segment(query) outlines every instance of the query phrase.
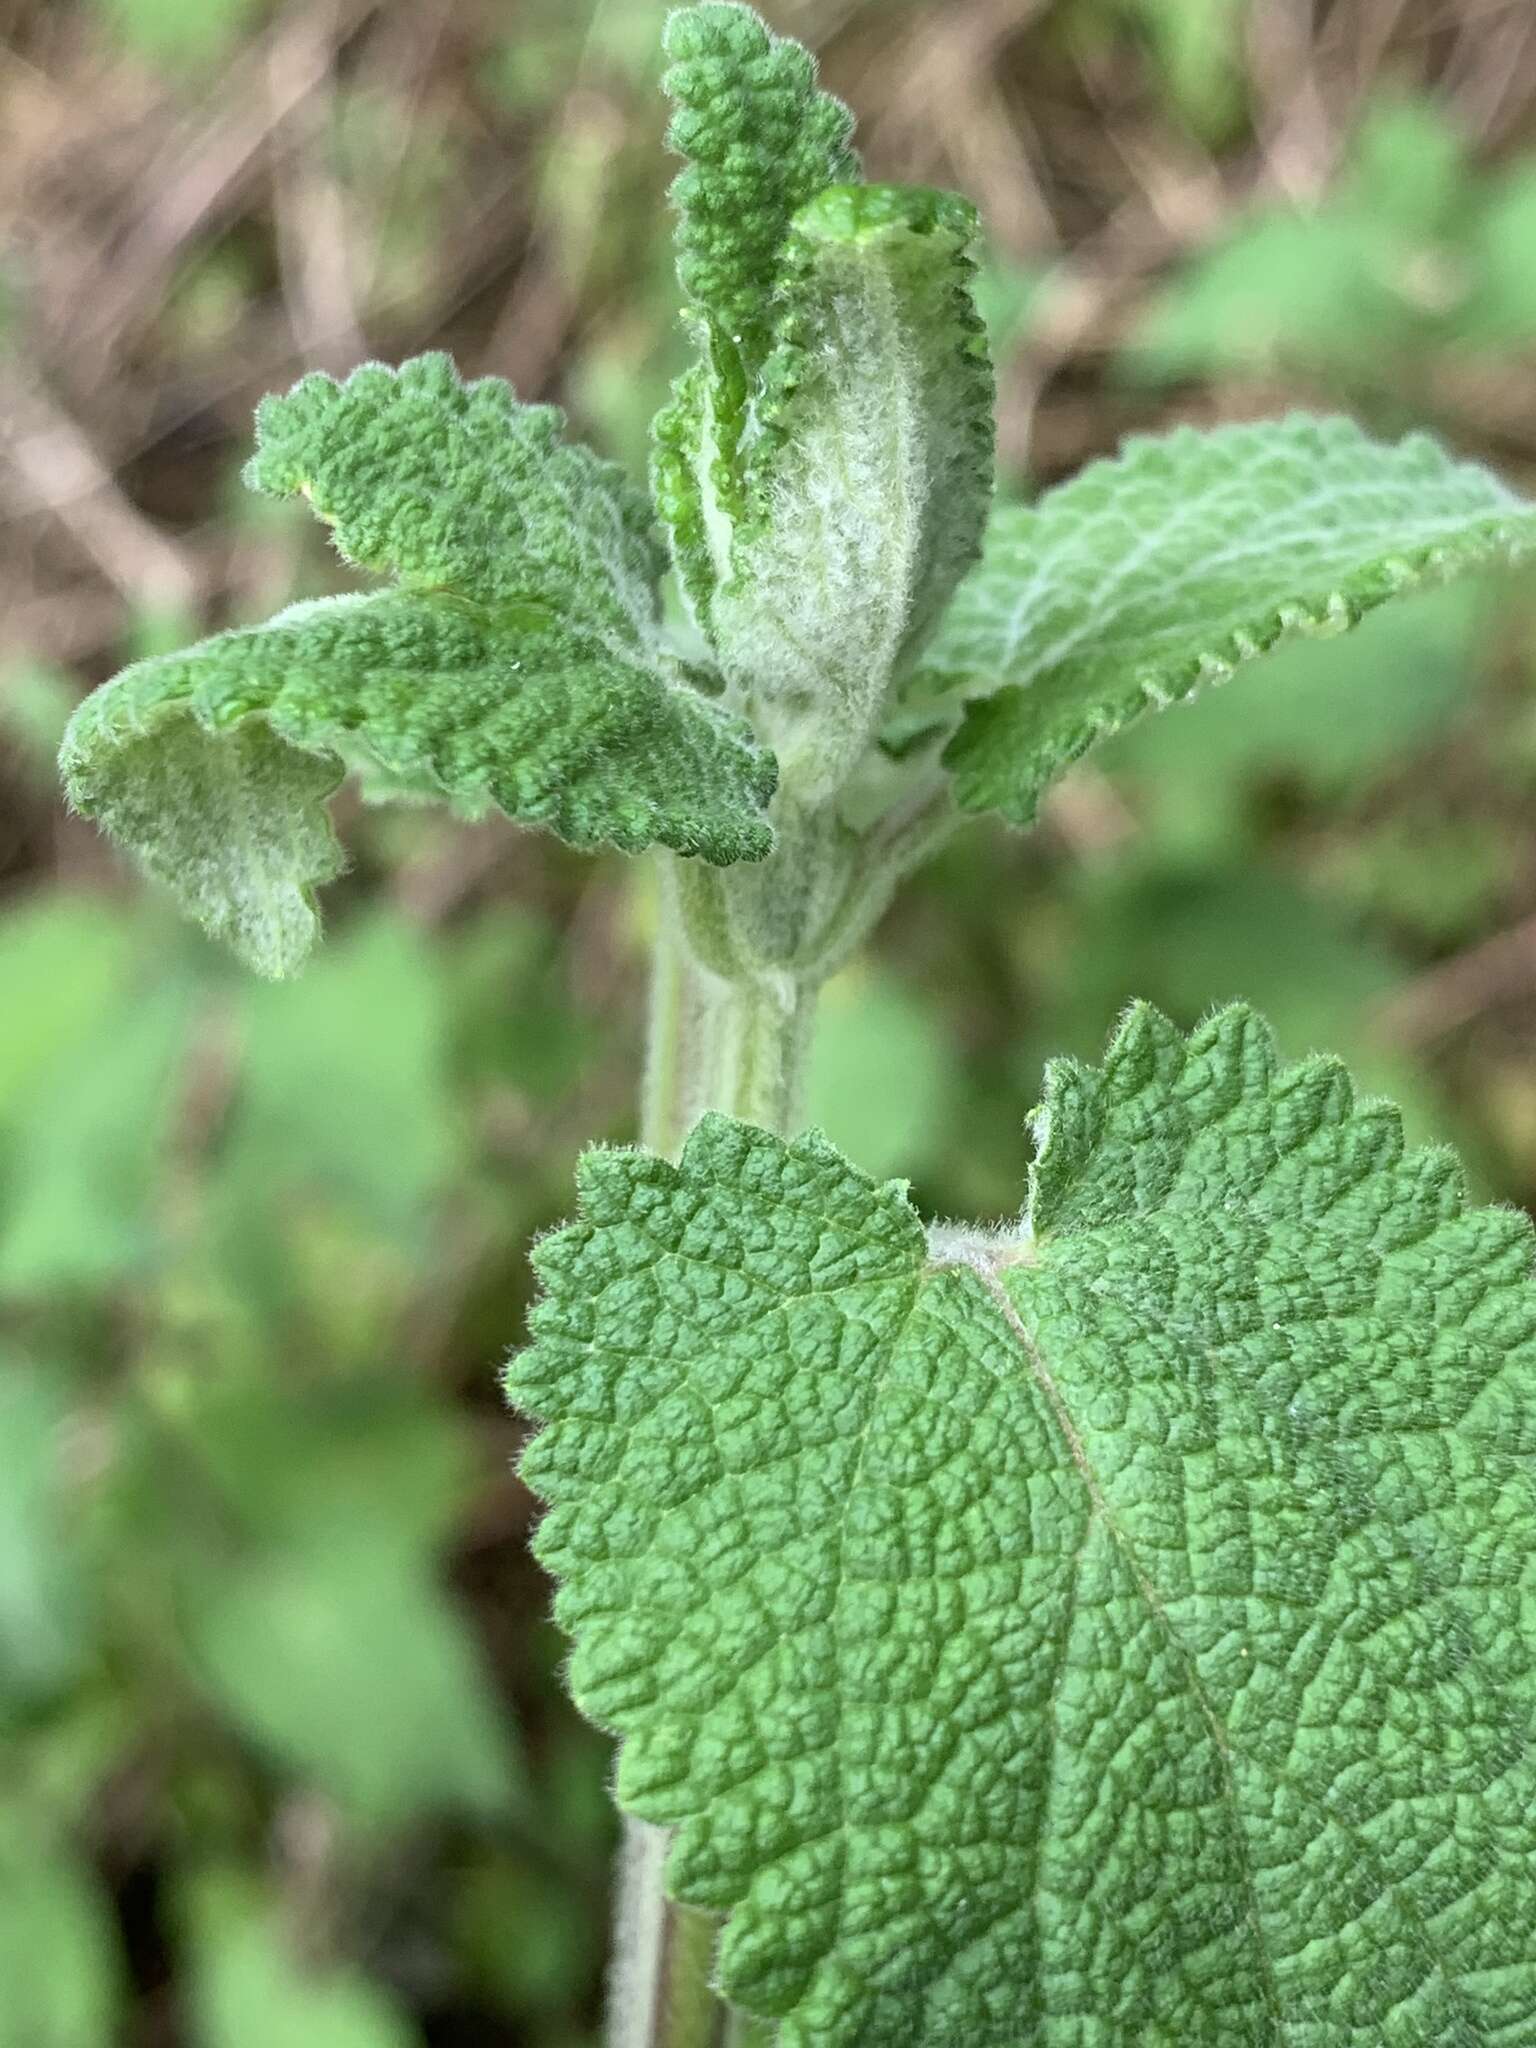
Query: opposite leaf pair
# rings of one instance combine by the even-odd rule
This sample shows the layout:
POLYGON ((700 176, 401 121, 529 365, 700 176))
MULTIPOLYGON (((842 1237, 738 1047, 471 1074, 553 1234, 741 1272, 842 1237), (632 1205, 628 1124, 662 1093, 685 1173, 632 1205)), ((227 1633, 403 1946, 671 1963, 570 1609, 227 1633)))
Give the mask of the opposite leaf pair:
MULTIPOLYGON (((681 9, 669 25, 675 145, 691 160, 677 180, 680 264, 700 356, 657 421, 655 495, 704 647, 682 645, 662 626, 658 590, 665 565, 645 497, 609 465, 560 439, 558 413, 521 405, 494 379, 463 386, 444 357, 305 381, 259 408, 253 488, 309 498, 347 561, 395 581, 370 597, 321 600, 130 669, 83 704, 62 750, 67 791, 263 973, 291 972, 318 930, 312 893, 342 865, 324 801, 349 767, 374 797, 435 798, 471 813, 492 804, 582 846, 663 847, 719 865, 761 859, 771 846, 775 780, 797 805, 838 809, 841 791, 877 767, 875 812, 949 780, 959 804, 1029 822, 1043 789, 1096 739, 1296 633, 1338 630, 1395 590, 1536 547, 1536 514, 1481 469, 1454 463, 1424 438, 1382 448, 1347 423, 1301 420, 1140 441, 1039 502, 993 512, 980 565, 949 599, 981 546, 990 483, 991 375, 968 288, 973 211, 949 195, 859 184, 846 108, 817 90, 810 58, 738 6, 681 9)), ((882 856, 866 796, 857 824, 882 856)))
POLYGON ((354 565, 395 577, 391 590, 296 604, 262 627, 224 633, 184 653, 140 663, 86 701, 69 730, 61 762, 72 801, 125 841, 212 931, 229 939, 259 972, 282 975, 300 964, 317 930, 311 892, 342 864, 323 804, 348 766, 364 769, 378 794, 438 798, 472 814, 492 804, 584 847, 607 843, 634 852, 656 842, 723 862, 765 854, 774 768, 740 720, 691 687, 661 638, 656 592, 663 566, 646 501, 614 468, 561 441, 554 409, 520 406, 499 379, 463 385, 446 356, 422 356, 397 372, 369 365, 341 384, 317 375, 261 405, 247 483, 274 496, 304 495, 354 565))

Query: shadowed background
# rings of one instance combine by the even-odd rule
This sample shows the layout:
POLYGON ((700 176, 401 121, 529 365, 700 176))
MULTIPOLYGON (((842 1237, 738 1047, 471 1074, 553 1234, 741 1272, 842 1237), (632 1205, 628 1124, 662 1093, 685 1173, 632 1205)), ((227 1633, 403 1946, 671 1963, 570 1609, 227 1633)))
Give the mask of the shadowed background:
MULTIPOLYGON (((495 1362, 521 1327, 527 1238, 560 1215, 579 1143, 632 1132, 646 908, 618 860, 587 861, 510 826, 340 804, 353 870, 329 897, 329 942, 300 982, 258 987, 184 928, 57 799, 51 758, 72 702, 127 659, 342 583, 316 527, 239 489, 254 400, 302 371, 436 348, 568 408, 578 431, 640 467, 649 419, 681 357, 666 219, 656 0, 0 1, 0 1881, 0 2048, 568 2048, 595 2040, 611 1840, 605 1747, 563 1704, 546 1590, 522 1549, 532 1505, 507 1474, 520 1432, 497 1402, 495 1362)), ((828 82, 855 106, 870 175, 964 188, 989 226, 981 294, 1002 374, 1002 461, 1014 490, 1048 484, 1140 427, 1341 407, 1387 434, 1419 422, 1536 491, 1536 10, 1507 0, 777 0, 769 19, 822 49, 828 82)), ((1346 640, 1296 650, 1106 749, 1060 788, 1030 839, 975 826, 905 891, 872 953, 827 993, 812 1112, 864 1166, 909 1175, 926 1210, 996 1216, 1017 1207, 1042 1057, 1094 1051, 1133 992, 1187 1020, 1232 995, 1265 1007, 1291 1053, 1328 1047, 1468 1155, 1481 1194, 1536 1198, 1536 584, 1510 578, 1405 604, 1346 640)))

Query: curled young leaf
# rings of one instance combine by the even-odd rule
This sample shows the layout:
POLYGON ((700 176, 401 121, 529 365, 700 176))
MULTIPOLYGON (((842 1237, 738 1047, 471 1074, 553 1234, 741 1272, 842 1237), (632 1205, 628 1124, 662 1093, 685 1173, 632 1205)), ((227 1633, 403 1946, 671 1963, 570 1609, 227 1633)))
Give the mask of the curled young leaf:
POLYGON ((759 368, 773 340, 772 295, 783 243, 793 214, 825 186, 857 180, 860 165, 851 145, 853 117, 844 103, 818 89, 814 59, 800 43, 774 34, 749 7, 719 1, 677 9, 665 25, 664 47, 671 64, 662 85, 677 106, 667 141, 686 162, 671 191, 678 214, 678 275, 690 299, 734 345, 748 377, 759 368))
POLYGON ((743 498, 727 578, 715 596, 711 617, 722 666, 778 757, 786 784, 811 802, 840 787, 881 720, 893 688, 980 551, 992 487, 994 386, 984 331, 970 296, 975 211, 955 195, 914 188, 856 185, 829 188, 797 213, 783 254, 777 345, 765 365, 743 458, 743 498))
POLYGON ((699 353, 655 423, 653 485, 685 593, 702 624, 713 588, 728 566, 729 530, 740 504, 738 448, 752 391, 773 342, 774 298, 782 249, 794 212, 827 186, 857 180, 860 166, 850 147, 852 116, 842 103, 817 88, 814 60, 800 44, 773 34, 749 7, 715 1, 677 9, 667 21, 663 46, 672 63, 662 82, 676 109, 667 140, 686 163, 673 185, 679 272, 699 353))
POLYGON ((71 800, 135 853, 201 923, 263 973, 279 977, 300 965, 319 929, 312 891, 340 871, 341 856, 324 804, 348 765, 367 764, 385 785, 435 795, 471 815, 492 805, 585 847, 608 844, 633 853, 656 841, 718 862, 762 856, 769 842, 760 808, 772 790, 772 768, 729 713, 531 601, 487 613, 449 596, 396 591, 299 603, 260 627, 220 634, 181 653, 139 663, 83 702, 60 757, 71 800))
POLYGON ((655 588, 662 565, 643 497, 586 450, 561 443, 553 409, 521 406, 498 380, 461 384, 447 358, 429 355, 394 371, 370 364, 342 384, 318 375, 262 405, 248 482, 275 495, 302 494, 328 524, 348 561, 395 577, 393 590, 295 605, 263 626, 221 633, 187 650, 136 664, 81 704, 60 756, 69 798, 135 852, 196 916, 268 975, 292 971, 317 931, 313 893, 342 863, 323 803, 349 765, 368 771, 376 788, 437 797, 471 812, 493 805, 582 846, 611 845, 633 852, 655 842, 719 863, 763 857, 771 841, 763 813, 776 773, 741 721, 693 687, 659 639, 655 588))
POLYGON ((747 8, 720 4, 683 9, 669 22, 667 87, 679 105, 669 138, 688 161, 677 181, 679 267, 700 353, 657 422, 653 482, 684 592, 738 701, 779 754, 786 787, 814 806, 843 784, 884 716, 896 684, 979 550, 992 480, 993 388, 983 327, 970 298, 975 210, 953 194, 859 184, 846 107, 818 90, 809 53, 769 32, 747 8))
POLYGON ((1536 2040, 1536 1296, 1529 1222, 1510 1211, 1470 1208, 1449 1154, 1406 1151, 1395 1111, 1357 1098, 1336 1062, 1281 1067, 1263 1023, 1235 1007, 1186 1036, 1144 1007, 1131 1013, 1098 1071, 1058 1061, 1048 1071, 1025 1221, 1005 1231, 924 1230, 900 1183, 876 1186, 815 1135, 790 1143, 718 1116, 699 1125, 677 1166, 631 1150, 586 1156, 578 1221, 540 1245, 532 1346, 509 1369, 511 1398, 545 1422, 523 1469, 550 1504, 537 1547, 557 1578, 577 1702, 621 1737, 618 1796, 639 1817, 675 1830, 667 1877, 677 1897, 729 1914, 717 1967, 725 1996, 780 2023, 781 2048, 1232 2048, 1235 2043, 1398 2048, 1536 2040))

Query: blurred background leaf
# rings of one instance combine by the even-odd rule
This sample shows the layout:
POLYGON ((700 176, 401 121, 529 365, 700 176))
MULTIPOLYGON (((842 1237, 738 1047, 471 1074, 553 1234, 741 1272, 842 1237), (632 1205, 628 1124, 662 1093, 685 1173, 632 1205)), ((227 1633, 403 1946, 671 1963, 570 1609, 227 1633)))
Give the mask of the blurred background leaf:
POLYGON ((0 1730, 15 1715, 59 1692, 83 1670, 92 1640, 92 1621, 70 1532, 60 1466, 70 1413, 67 1391, 59 1376, 9 1346, 0 1350, 0 1600, 0 1730))
MULTIPOLYGON (((74 698, 125 660, 344 582, 312 524, 239 489, 254 400, 305 370, 437 348, 571 409, 577 428, 640 470, 651 416, 680 360, 656 77, 663 1, 11 0, 0 35, 0 1327, 0 2048, 591 2048, 597 2039, 612 1828, 607 1747, 566 1706, 545 1588, 524 1549, 531 1504, 508 1476, 520 1433, 494 1386, 527 1300, 526 1243, 562 1213, 581 1144, 631 1136, 649 907, 629 874, 506 827, 341 799, 351 875, 330 897, 328 943, 299 983, 257 987, 185 930, 57 800, 51 757, 74 698)), ((1420 423, 1536 490, 1536 14, 1479 0, 1375 0, 1311 11, 1282 0, 768 0, 771 20, 821 47, 830 83, 856 106, 871 175, 962 186, 988 224, 978 292, 1001 367, 1000 445, 1007 489, 1030 493, 1143 428, 1341 406, 1386 432, 1420 423)), ((1340 642, 1306 644, 1120 739, 1062 785, 1029 839, 975 826, 904 890, 871 951, 828 990, 808 1109, 872 1173, 907 1177, 930 1213, 1008 1215, 1022 1199, 1023 1125, 1049 1053, 1093 1054, 1130 996, 1151 995, 1185 1023, 1231 995, 1270 1009, 1289 1052, 1328 1046, 1467 1154, 1482 1193, 1536 1200, 1536 588, 1512 578, 1424 597, 1340 642)))
POLYGON ((87 1874, 66 1857, 7 1828, 5 1845, 0 1854, 0 1970, 5 1991, 0 2003, 0 2043, 5 2048, 96 2048, 109 2038, 121 2000, 122 1980, 108 1905, 87 1874))
POLYGON ((359 1973, 302 1955, 306 1930, 285 1921, 280 1905, 238 1874, 208 1873, 189 1884, 185 1907, 192 1961, 192 2007, 199 2038, 211 2048, 259 2048, 282 2039, 303 2043, 309 2048, 407 2048, 413 2036, 405 2017, 359 1973))

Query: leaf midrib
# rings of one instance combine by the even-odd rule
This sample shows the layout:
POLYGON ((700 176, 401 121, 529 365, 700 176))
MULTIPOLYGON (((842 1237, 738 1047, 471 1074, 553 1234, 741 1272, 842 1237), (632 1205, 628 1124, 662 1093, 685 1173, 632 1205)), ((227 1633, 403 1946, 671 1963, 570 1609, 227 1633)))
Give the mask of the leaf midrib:
POLYGON ((1246 1833, 1241 1823, 1228 1732, 1205 1689, 1194 1658, 1173 1623, 1154 1581, 1142 1565, 1132 1542, 1119 1523, 1068 1406, 1035 1341, 993 1267, 978 1261, 966 1261, 962 1269, 972 1275, 1006 1325, 1027 1363, 1038 1390, 1049 1409, 1083 1481, 1093 1509, 1121 1553, 1143 1599, 1184 1673, 1189 1691, 1212 1736, 1230 1815, 1230 1826, 1243 1879, 1248 1922, 1258 1960, 1266 2003, 1280 2043, 1290 2034, 1273 1963, 1265 1938, 1246 1833))
MULTIPOLYGON (((1094 1510, 1121 1552, 1149 1609, 1187 1676, 1192 1696, 1211 1732, 1233 1815, 1233 1829, 1249 1901, 1249 1920, 1279 2041, 1290 2038, 1290 2022, 1284 2010, 1272 1959, 1266 1946, 1246 1834, 1238 1814, 1231 1759, 1240 1753, 1252 1767, 1270 1769, 1258 1760, 1234 1749, 1227 1728, 1205 1691, 1193 1653, 1186 1648, 1150 1574, 1141 1566, 1134 1544, 1117 1519, 1069 1407, 1032 1336, 998 1276, 1007 1260, 994 1264, 968 1257, 963 1263, 997 1309, 1022 1352, 1083 1479, 1094 1510)), ((1398 1898, 1418 1929, 1426 1953, 1445 1986, 1455 1995, 1455 1978, 1446 1967, 1421 1913, 1401 1900, 1398 1884, 1383 1878, 1384 1888, 1398 1898)), ((1359 1828, 1346 1816, 1333 1812, 1311 1792, 1278 1773, 1288 1790, 1359 1844, 1359 1828)), ((1362 1851, 1375 1864, 1378 1852, 1362 1843, 1362 1851)), ((942 1270, 940 1263, 931 1262, 927 1271, 942 1270)))

